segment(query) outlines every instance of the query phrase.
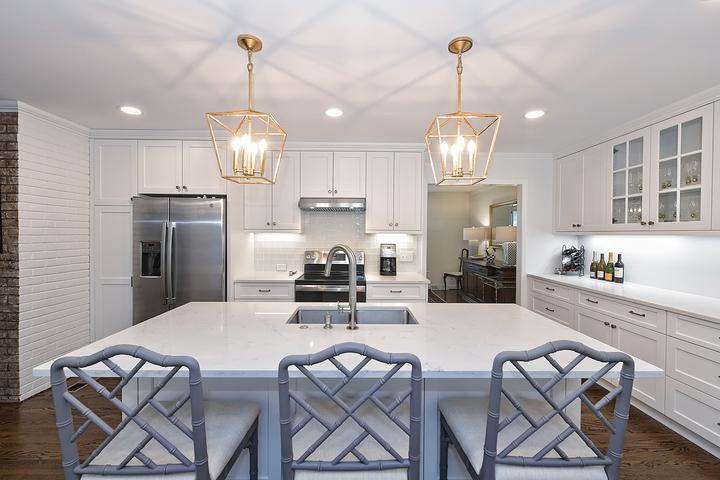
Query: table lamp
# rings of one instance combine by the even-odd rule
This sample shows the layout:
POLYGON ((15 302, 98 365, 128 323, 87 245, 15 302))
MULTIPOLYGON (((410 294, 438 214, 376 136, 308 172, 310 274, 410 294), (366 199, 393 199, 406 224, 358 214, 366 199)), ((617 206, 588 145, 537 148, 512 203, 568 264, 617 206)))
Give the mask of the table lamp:
POLYGON ((469 255, 471 256, 479 254, 479 240, 485 240, 485 227, 472 227, 470 228, 463 228, 463 240, 469 240, 469 255))
POLYGON ((503 246, 503 253, 504 263, 507 265, 515 265, 517 258, 517 226, 503 226, 496 228, 496 235, 495 240, 498 242, 502 242, 503 246))

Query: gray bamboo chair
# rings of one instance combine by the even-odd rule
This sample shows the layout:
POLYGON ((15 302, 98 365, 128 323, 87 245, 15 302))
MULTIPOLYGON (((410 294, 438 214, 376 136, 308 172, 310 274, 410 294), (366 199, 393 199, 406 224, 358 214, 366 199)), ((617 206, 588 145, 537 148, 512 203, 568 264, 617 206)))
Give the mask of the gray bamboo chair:
POLYGON ((258 469, 258 416, 261 408, 253 402, 237 401, 221 402, 203 401, 202 382, 199 364, 194 358, 186 356, 164 356, 135 345, 115 345, 86 357, 66 357, 56 360, 51 367, 52 392, 60 438, 62 461, 66 480, 111 478, 116 479, 140 479, 147 475, 151 478, 214 480, 224 479, 243 449, 250 448, 250 479, 257 479, 258 469), (120 412, 117 425, 110 425, 97 413, 88 408, 68 390, 65 373, 66 369, 85 382, 120 412), (168 372, 135 407, 128 407, 120 398, 121 391, 146 363, 167 367, 168 372), (98 427, 106 436, 85 460, 79 458, 77 440, 91 426, 98 427), (178 388, 178 381, 186 390, 181 399, 171 402, 160 402, 155 398, 178 373, 174 388, 178 388), (90 375, 91 370, 105 367, 119 377, 120 383, 110 391, 90 375), (120 355, 134 357, 138 361, 130 371, 124 370, 112 359, 120 355), (73 409, 87 420, 76 430, 73 419, 73 409))
POLYGON ((472 478, 485 480, 518 479, 549 480, 618 479, 634 377, 634 363, 631 357, 621 352, 599 352, 578 342, 556 341, 529 351, 499 353, 494 360, 489 398, 481 400, 477 398, 449 398, 440 401, 441 427, 440 479, 447 480, 448 445, 453 444, 472 478), (602 453, 564 410, 576 400, 586 407, 597 417, 607 430, 604 440, 609 440, 606 454, 602 453), (561 400, 554 399, 549 391, 586 358, 596 360, 601 365, 595 374, 580 382, 580 386, 561 400), (585 391, 620 363, 621 366, 619 384, 594 405, 585 395, 585 391), (504 367, 509 362, 536 393, 530 398, 503 384, 504 367), (525 366, 536 359, 545 359, 558 373, 543 385, 538 384, 525 366), (563 367, 553 356, 556 352, 574 352, 578 354, 563 367), (599 411, 614 400, 614 417, 611 422, 599 411))
MULTIPOLYGON (((460 261, 458 272, 445 272, 443 276, 444 287, 444 291, 447 291, 447 278, 450 277, 455 279, 456 283, 456 289, 462 290, 463 286, 462 280, 463 276, 463 263, 462 259, 460 261)), ((461 258, 463 258, 468 258, 469 253, 469 249, 461 249, 461 258)))
POLYGON ((411 354, 385 353, 359 343, 342 343, 312 355, 295 355, 286 357, 280 362, 278 375, 283 479, 386 479, 419 480, 420 473, 422 398, 422 368, 418 358, 411 354), (318 378, 313 372, 313 366, 324 362, 323 369, 335 367, 339 372, 328 378, 318 378), (396 375, 404 365, 409 365, 412 370, 396 375), (366 374, 369 369, 373 370, 372 378, 366 374), (379 369, 383 374, 380 379, 376 375, 379 369))

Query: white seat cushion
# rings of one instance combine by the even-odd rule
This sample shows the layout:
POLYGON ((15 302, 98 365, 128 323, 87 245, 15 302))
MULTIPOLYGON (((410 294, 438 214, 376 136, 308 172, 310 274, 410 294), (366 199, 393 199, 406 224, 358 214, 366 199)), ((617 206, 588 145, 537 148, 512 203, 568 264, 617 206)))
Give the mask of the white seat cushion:
MULTIPOLYGON (((483 460, 489 398, 444 398, 439 403, 439 408, 477 474, 480 472, 483 460)), ((585 467, 524 467, 505 465, 496 465, 496 479, 556 480, 566 478, 574 480, 607 480, 603 466, 585 467)), ((567 424, 557 414, 553 419, 523 442, 511 455, 531 457, 567 428, 567 424)), ((521 415, 499 433, 497 452, 501 452, 508 444, 526 430, 530 425, 521 415)), ((577 434, 572 434, 559 446, 569 457, 586 456, 596 456, 592 452, 577 434)), ((533 418, 538 419, 550 411, 551 407, 542 400, 528 399, 519 399, 520 403, 533 418)), ((500 421, 515 410, 503 396, 501 407, 500 421)), ((555 451, 551 451, 544 458, 560 458, 555 451)))
MULTIPOLYGON (((358 415, 386 441, 404 458, 408 457, 409 437, 382 412, 368 400, 358 410, 358 415)), ((393 480, 407 480, 407 469, 399 468, 379 471, 351 472, 336 472, 309 470, 295 470, 295 480, 333 479, 342 480, 368 480, 372 479, 393 480)), ((342 452, 363 430, 355 421, 350 418, 309 456, 308 460, 321 460, 329 462, 342 452)), ((302 455, 326 430, 320 423, 313 419, 293 437, 293 454, 295 459, 302 455)), ((369 435, 356 448, 369 460, 391 460, 395 458, 369 435)), ((325 420, 333 422, 344 413, 331 399, 316 399, 309 401, 313 407, 325 420)), ((409 407, 404 402, 394 412, 404 425, 409 426, 409 407)), ((298 406, 293 422, 293 426, 307 416, 307 412, 298 406)), ((356 457, 351 454, 345 457, 345 461, 356 461, 356 457)), ((348 406, 352 406, 349 400, 345 399, 348 406)))
MULTIPOLYGON (((220 474, 259 414, 261 408, 257 403, 242 401, 204 401, 204 407, 209 469, 211 478, 215 479, 220 474)), ((93 462, 92 465, 119 464, 146 435, 135 422, 131 422, 103 451, 93 462)), ((169 422, 153 407, 149 405, 139 414, 192 461, 194 457, 193 441, 169 422)), ((82 476, 82 480, 142 480, 195 480, 195 472, 170 475, 149 475, 141 476, 121 475, 112 477, 86 474, 82 476)), ((142 451, 157 464, 180 462, 155 440, 151 440, 142 451)), ((192 429, 189 400, 176 415, 186 426, 192 429)), ((138 460, 133 459, 129 465, 142 465, 138 460)))

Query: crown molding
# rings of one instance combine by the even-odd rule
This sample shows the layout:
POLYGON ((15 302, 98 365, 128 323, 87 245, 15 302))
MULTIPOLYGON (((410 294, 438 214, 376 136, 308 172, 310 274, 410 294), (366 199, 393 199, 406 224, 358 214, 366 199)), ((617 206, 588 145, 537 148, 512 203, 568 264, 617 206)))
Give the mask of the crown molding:
POLYGON ((720 84, 710 88, 691 96, 671 104, 600 134, 591 137, 554 152, 554 158, 560 158, 577 152, 606 142, 623 135, 628 134, 669 118, 682 114, 686 112, 714 102, 720 100, 720 84))
POLYGON ((28 116, 44 122, 49 123, 56 127, 64 129, 74 133, 88 137, 91 131, 90 129, 39 109, 23 102, 0 100, 0 112, 15 112, 19 114, 19 127, 20 125, 20 116, 28 116))

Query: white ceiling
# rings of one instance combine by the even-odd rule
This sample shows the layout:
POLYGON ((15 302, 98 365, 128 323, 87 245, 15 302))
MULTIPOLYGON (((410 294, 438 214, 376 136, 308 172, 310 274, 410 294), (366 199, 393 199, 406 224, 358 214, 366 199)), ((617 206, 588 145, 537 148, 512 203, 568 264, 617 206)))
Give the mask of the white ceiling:
POLYGON ((263 50, 255 55, 255 109, 271 113, 288 133, 288 141, 383 142, 421 143, 435 115, 456 111, 455 56, 447 52, 447 42, 458 36, 471 36, 475 47, 463 56, 463 111, 503 114, 496 152, 553 152, 720 83, 720 0, 542 0, 363 1, 323 0, 304 1, 174 0, 0 0, 0 100, 18 100, 90 128, 155 129, 205 129, 205 112, 247 108, 247 55, 235 44, 238 33, 256 34, 263 42, 263 50), (128 117, 116 109, 128 103, 144 110, 142 117, 128 117), (526 120, 523 113, 538 108, 549 112, 540 120, 526 120), (333 106, 345 110, 343 118, 326 118, 324 109, 333 106))

